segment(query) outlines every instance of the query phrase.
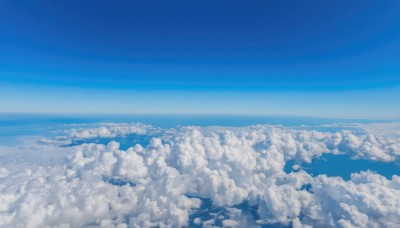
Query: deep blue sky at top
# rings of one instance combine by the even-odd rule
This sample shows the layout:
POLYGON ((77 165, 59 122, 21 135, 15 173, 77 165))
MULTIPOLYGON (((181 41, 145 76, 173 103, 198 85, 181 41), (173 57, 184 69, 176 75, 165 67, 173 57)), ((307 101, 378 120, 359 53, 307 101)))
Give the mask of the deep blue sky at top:
MULTIPOLYGON (((85 104, 99 104, 90 110, 101 112, 175 112, 196 112, 197 108, 204 113, 212 113, 212 100, 218 100, 214 107, 230 104, 225 108, 226 113, 246 113, 245 108, 256 114, 316 114, 329 115, 318 109, 324 102, 317 97, 323 98, 335 108, 334 115, 361 114, 356 111, 346 112, 352 103, 365 103, 360 109, 367 113, 380 105, 381 112, 371 112, 371 116, 395 116, 400 114, 394 97, 400 94, 400 1, 335 1, 302 1, 276 0, 242 1, 229 0, 141 1, 20 1, 2 0, 0 4, 0 82, 2 111, 67 111, 58 109, 55 101, 48 98, 54 96, 67 103, 76 103, 75 112, 85 111, 85 104), (147 105, 158 105, 157 100, 164 95, 169 97, 169 105, 159 109, 150 109, 134 100, 141 96, 147 105), (292 110, 290 106, 298 96, 303 97, 304 108, 315 111, 303 112, 292 110), (186 104, 192 104, 193 108, 182 109, 180 105, 184 95, 188 94, 186 104), (135 109, 118 108, 129 101, 136 105, 135 109), (276 111, 256 108, 269 105, 276 111), (103 103, 108 105, 108 110, 99 106, 103 103), (276 102, 286 104, 280 107, 276 102), (253 101, 251 108, 246 106, 253 101), (353 101, 351 94, 356 94, 353 101)), ((218 114, 225 110, 214 110, 218 114)))

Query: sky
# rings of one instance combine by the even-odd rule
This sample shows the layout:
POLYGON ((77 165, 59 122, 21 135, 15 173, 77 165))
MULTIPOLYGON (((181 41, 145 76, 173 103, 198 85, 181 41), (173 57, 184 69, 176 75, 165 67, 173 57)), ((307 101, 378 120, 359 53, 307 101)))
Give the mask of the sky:
POLYGON ((288 0, 248 1, 223 0, 179 1, 63 1, 20 1, 2 0, 0 4, 0 112, 47 113, 101 113, 210 114, 283 115, 295 115, 337 117, 400 117, 400 5, 400 1, 293 1, 288 0))

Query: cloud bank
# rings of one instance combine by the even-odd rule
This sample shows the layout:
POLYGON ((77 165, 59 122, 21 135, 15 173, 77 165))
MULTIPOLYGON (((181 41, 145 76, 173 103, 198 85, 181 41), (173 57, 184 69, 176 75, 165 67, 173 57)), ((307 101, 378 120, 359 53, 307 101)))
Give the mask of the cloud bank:
MULTIPOLYGON (((347 182, 340 177, 329 177, 325 175, 313 176, 300 169, 286 174, 284 167, 288 161, 293 160, 298 164, 308 163, 324 154, 345 153, 354 158, 392 162, 398 162, 400 153, 400 139, 392 135, 354 134, 348 130, 334 133, 274 126, 259 125, 247 127, 185 127, 163 130, 159 137, 154 137, 146 147, 136 144, 126 150, 121 150, 119 143, 114 141, 105 145, 92 143, 69 147, 67 159, 38 168, 27 168, 12 172, 4 162, 0 165, 0 226, 9 227, 148 227, 152 226, 167 227, 187 226, 193 224, 208 226, 247 227, 251 225, 279 224, 296 227, 396 227, 400 222, 400 176, 394 176, 390 179, 369 171, 354 173, 347 182), (211 208, 223 208, 223 213, 210 213, 205 205, 208 199, 211 208), (252 210, 239 207, 245 204, 252 210)), ((124 125, 115 124, 93 129, 69 130, 63 139, 68 140, 92 137, 113 137, 131 134, 149 134, 152 128, 146 125, 124 125)), ((53 148, 55 154, 60 150, 64 156, 66 149, 49 139, 44 146, 53 148)))

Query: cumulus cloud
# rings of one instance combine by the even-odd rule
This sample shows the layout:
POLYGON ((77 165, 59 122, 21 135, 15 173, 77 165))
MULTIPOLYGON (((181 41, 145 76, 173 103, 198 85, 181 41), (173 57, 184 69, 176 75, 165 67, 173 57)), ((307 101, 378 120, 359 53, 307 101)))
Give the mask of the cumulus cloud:
POLYGON ((349 131, 343 131, 341 135, 342 139, 339 149, 348 154, 356 158, 360 158, 369 160, 373 160, 384 161, 386 162, 399 160, 400 154, 400 137, 393 137, 377 136, 370 134, 358 136, 353 134, 349 131))
POLYGON ((322 175, 315 178, 313 184, 313 190, 315 199, 320 208, 324 213, 326 221, 332 221, 332 225, 338 227, 397 227, 400 221, 400 176, 393 176, 390 181, 383 176, 369 172, 353 173, 350 181, 345 181, 339 177, 329 177, 322 175))
MULTIPOLYGON (((39 141, 42 143, 49 144, 66 145, 70 144, 74 141, 93 139, 100 138, 107 138, 124 137, 128 135, 151 135, 160 131, 160 129, 153 127, 149 125, 138 123, 131 124, 123 123, 104 123, 100 126, 95 128, 72 128, 67 130, 61 131, 57 131, 65 134, 51 138, 44 138, 39 141)), ((66 125, 69 126, 77 126, 75 125, 66 125)))
MULTIPOLYGON (((295 160, 298 164, 309 162, 325 153, 347 153, 355 158, 378 160, 389 162, 399 159, 398 139, 383 135, 375 136, 371 134, 357 135, 347 131, 333 133, 310 130, 299 130, 285 127, 260 125, 240 128, 218 127, 184 127, 162 131, 161 136, 151 139, 149 146, 134 145, 126 150, 121 150, 118 142, 113 141, 106 145, 91 143, 64 148, 52 144, 38 145, 35 150, 51 146, 53 153, 68 154, 68 158, 56 164, 49 163, 41 168, 27 168, 12 172, 0 161, 0 227, 81 227, 85 226, 122 227, 148 227, 152 226, 169 227, 188 226, 191 218, 194 224, 209 226, 216 225, 229 227, 270 224, 280 224, 296 227, 318 226, 323 227, 393 227, 400 222, 400 177, 394 176, 389 180, 378 174, 367 172, 353 174, 350 180, 346 181, 339 177, 312 176, 300 168, 295 172, 285 173, 284 168, 288 160, 295 160), (225 208, 223 214, 210 215, 208 219, 190 215, 204 207, 205 199, 210 200, 212 207, 225 208), (253 214, 238 206, 245 202, 255 210, 253 214)), ((115 137, 130 134, 147 134, 153 127, 145 125, 132 125, 116 124, 93 129, 70 130, 66 132, 65 139, 79 139, 91 137, 115 137)))
POLYGON ((75 139, 80 139, 97 138, 95 137, 102 138, 110 138, 120 136, 124 136, 130 134, 138 134, 142 135, 147 134, 149 129, 155 129, 149 125, 141 124, 140 123, 134 124, 121 124, 107 123, 100 127, 96 128, 87 128, 71 129, 66 131, 68 138, 75 139))
POLYGON ((0 225, 14 227, 21 226, 25 227, 60 226, 81 227, 91 225, 101 226, 124 225, 134 227, 161 226, 181 226, 187 224, 189 209, 200 207, 200 199, 190 198, 185 195, 185 181, 174 168, 166 166, 161 159, 146 162, 140 159, 136 160, 138 156, 134 150, 124 151, 118 150, 118 143, 112 142, 107 145, 87 144, 78 147, 68 163, 62 167, 41 168, 34 171, 28 170, 4 176, 0 181, 0 206, 0 225), (127 174, 127 168, 133 168, 137 172, 127 174), (135 164, 124 165, 127 161, 134 159, 135 164))

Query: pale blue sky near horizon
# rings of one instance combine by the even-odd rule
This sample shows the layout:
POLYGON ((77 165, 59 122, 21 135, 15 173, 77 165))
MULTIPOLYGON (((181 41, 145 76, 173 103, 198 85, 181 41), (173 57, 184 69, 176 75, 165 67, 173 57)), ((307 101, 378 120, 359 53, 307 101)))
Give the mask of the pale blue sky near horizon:
POLYGON ((319 92, 295 91, 250 91, 246 92, 228 91, 148 91, 112 90, 77 88, 70 88, 48 87, 43 89, 40 85, 34 88, 21 86, 14 88, 1 85, 0 90, 0 96, 4 98, 11 95, 14 99, 1 99, 0 112, 35 113, 85 113, 94 114, 98 113, 145 114, 227 114, 250 115, 283 115, 325 117, 364 118, 400 118, 398 99, 400 94, 398 89, 390 90, 384 89, 352 91, 342 91, 338 92, 332 91, 319 92))
POLYGON ((391 0, 382 2, 366 0, 363 4, 341 0, 332 2, 300 1, 207 1, 122 1, 111 3, 107 1, 45 1, 37 2, 4 0, 0 5, 0 112, 41 113, 120 113, 285 115, 332 117, 383 118, 400 118, 400 36, 400 2, 391 0))

